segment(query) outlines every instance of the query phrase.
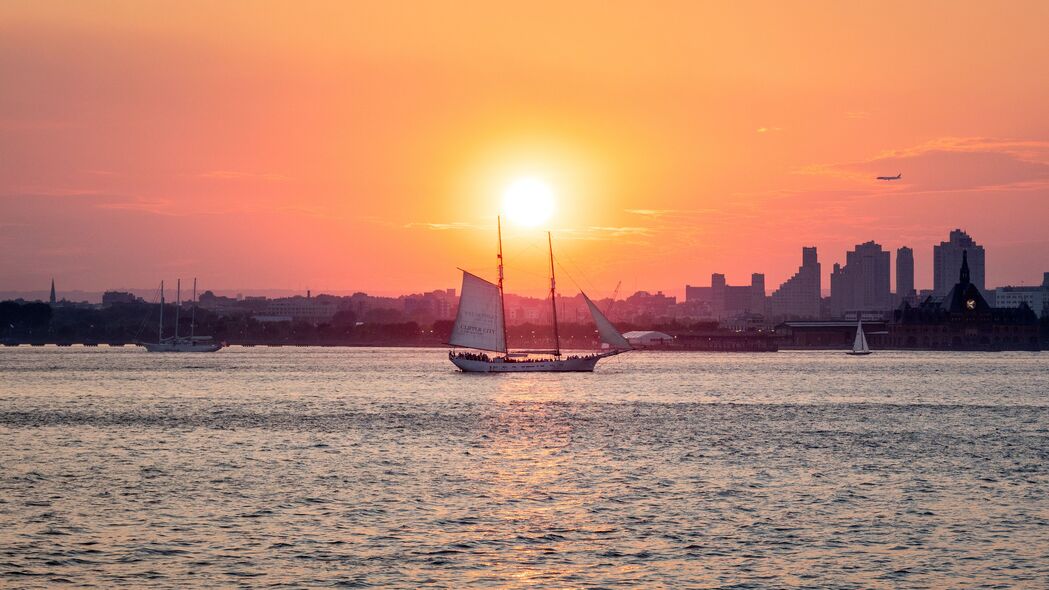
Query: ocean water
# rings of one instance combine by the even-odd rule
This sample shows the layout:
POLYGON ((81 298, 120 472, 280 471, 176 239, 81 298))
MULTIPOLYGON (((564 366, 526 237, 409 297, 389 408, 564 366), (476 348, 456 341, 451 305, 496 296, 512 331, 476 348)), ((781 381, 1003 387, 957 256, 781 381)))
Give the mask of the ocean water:
POLYGON ((882 352, 861 359, 834 352, 783 352, 771 354, 633 353, 603 360, 594 374, 467 375, 454 372, 441 350, 317 348, 230 348, 211 355, 156 355, 132 348, 0 348, 0 587, 242 587, 769 588, 1044 588, 1049 586, 1049 354, 882 352))

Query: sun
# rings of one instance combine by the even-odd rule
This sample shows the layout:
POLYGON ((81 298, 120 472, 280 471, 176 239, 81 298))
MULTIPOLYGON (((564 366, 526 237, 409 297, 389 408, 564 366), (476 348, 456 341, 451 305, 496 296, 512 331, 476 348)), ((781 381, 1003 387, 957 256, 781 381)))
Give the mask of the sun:
POLYGON ((503 210, 510 221, 517 225, 531 227, 535 227, 549 220, 554 211, 555 206, 553 190, 546 183, 539 179, 532 177, 523 177, 515 180, 506 188, 503 194, 503 210))

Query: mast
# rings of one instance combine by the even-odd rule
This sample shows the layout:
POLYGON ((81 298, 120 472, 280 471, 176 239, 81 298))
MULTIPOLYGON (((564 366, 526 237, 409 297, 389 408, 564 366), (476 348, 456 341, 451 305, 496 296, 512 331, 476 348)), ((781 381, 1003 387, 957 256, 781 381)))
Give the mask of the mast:
POLYGON ((550 232, 548 230, 548 242, 550 263, 551 299, 553 315, 553 322, 555 341, 555 356, 561 356, 559 338, 556 302, 556 286, 554 270, 554 263, 552 251, 552 240, 550 232))
POLYGON ((508 354, 509 348, 507 343, 508 337, 508 333, 506 327, 506 321, 505 304, 503 291, 504 269, 503 254, 501 238, 501 217, 497 215, 498 260, 498 285, 500 297, 500 305, 502 318, 504 347, 508 354))
POLYGON ((196 285, 198 279, 194 278, 193 283, 193 287, 192 296, 193 304, 191 314, 191 335, 190 340, 192 344, 195 332, 195 313, 197 305, 196 302, 196 285))
POLYGON ((174 330, 174 341, 177 345, 178 339, 178 332, 180 313, 180 279, 177 279, 177 285, 176 308, 176 318, 174 330))
POLYGON ((162 343, 163 339, 163 325, 164 297, 164 282, 162 279, 160 286, 160 315, 158 331, 158 344, 162 343))

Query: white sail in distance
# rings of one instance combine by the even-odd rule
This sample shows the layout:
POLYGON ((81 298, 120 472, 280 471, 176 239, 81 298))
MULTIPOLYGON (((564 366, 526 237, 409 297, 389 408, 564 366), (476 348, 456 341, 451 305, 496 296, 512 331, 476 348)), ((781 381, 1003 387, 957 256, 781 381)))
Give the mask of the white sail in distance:
POLYGON ((853 347, 853 352, 869 352, 869 347, 862 326, 862 320, 858 320, 857 329, 853 347))
POLYGON ((632 348, 626 338, 622 336, 596 305, 585 293, 580 293, 582 294, 594 321, 597 326, 601 341, 618 350, 622 349, 627 350, 632 348))
POLYGON ((499 286, 463 270, 463 279, 457 315, 449 341, 450 345, 497 352, 506 352, 506 339, 504 329, 504 320, 499 286))

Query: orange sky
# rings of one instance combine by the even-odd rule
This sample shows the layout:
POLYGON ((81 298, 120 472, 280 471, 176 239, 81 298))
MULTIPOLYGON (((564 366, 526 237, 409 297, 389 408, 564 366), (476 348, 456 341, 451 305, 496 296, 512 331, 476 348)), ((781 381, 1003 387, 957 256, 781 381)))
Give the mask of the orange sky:
MULTIPOLYGON (((873 239, 890 248, 915 248, 918 288, 931 286, 932 245, 960 226, 987 247, 988 286, 1038 282, 1049 261, 1049 2, 856 2, 529 2, 510 9, 497 2, 31 2, 0 6, 0 290, 46 288, 51 276, 68 288, 148 287, 162 279, 197 276, 210 289, 299 288, 397 293, 458 286, 457 265, 493 277, 494 223, 503 187, 520 174, 545 177, 559 195, 553 240, 566 271, 592 294, 606 297, 621 279, 624 291, 661 289, 681 296, 684 284, 709 284, 710 272, 725 272, 731 284, 763 271, 770 291, 797 269, 802 245, 817 245, 825 273, 855 244, 873 239), (899 183, 875 182, 873 175, 904 173, 899 183)), ((509 290, 537 294, 543 291, 543 233, 511 228, 506 235, 509 290)))

